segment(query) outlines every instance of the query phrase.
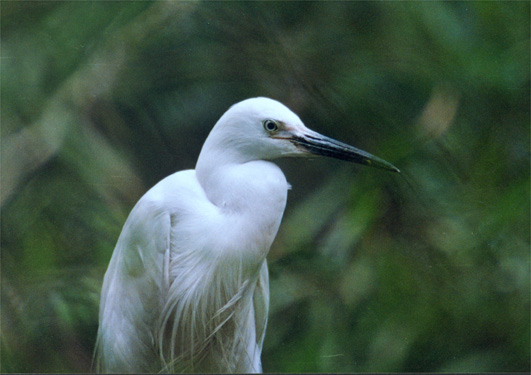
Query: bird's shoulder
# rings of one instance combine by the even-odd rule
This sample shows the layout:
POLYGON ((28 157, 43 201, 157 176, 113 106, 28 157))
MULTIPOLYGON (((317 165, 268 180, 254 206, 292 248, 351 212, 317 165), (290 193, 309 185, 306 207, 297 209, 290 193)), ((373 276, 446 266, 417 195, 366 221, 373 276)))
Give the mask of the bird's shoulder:
POLYGON ((168 176, 160 181, 144 194, 137 204, 140 207, 162 208, 168 210, 182 202, 186 202, 192 199, 202 198, 204 193, 198 181, 194 170, 183 170, 168 176))
POLYGON ((179 219, 186 206, 197 200, 201 199, 201 191, 193 170, 185 170, 173 174, 163 179, 145 193, 136 204, 130 213, 125 223, 114 252, 128 254, 128 259, 137 259, 134 266, 126 267, 130 269, 138 269, 147 259, 141 254, 155 254, 164 252, 168 247, 169 234, 174 221, 179 219))

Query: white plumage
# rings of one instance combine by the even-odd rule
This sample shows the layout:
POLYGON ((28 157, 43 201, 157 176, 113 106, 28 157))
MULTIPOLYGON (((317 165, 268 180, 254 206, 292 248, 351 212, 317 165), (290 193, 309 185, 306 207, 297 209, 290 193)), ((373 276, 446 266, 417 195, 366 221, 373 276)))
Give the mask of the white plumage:
POLYGON ((204 144, 195 169, 178 172, 162 180, 147 192, 134 207, 124 226, 111 259, 102 287, 96 352, 97 370, 104 372, 184 372, 249 373, 262 371, 260 357, 266 328, 269 302, 268 272, 266 256, 278 230, 286 203, 289 186, 282 171, 269 160, 284 156, 325 155, 396 171, 392 165, 367 153, 320 135, 306 128, 298 117, 281 103, 265 98, 253 98, 234 105, 217 122, 204 144))

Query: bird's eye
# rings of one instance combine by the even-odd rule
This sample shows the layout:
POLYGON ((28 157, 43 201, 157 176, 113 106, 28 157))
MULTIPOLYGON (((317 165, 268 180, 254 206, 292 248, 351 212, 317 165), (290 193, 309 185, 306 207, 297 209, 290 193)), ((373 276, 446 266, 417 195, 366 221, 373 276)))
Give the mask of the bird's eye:
POLYGON ((275 121, 271 120, 265 120, 263 123, 264 129, 268 132, 274 132, 278 130, 278 125, 275 121))

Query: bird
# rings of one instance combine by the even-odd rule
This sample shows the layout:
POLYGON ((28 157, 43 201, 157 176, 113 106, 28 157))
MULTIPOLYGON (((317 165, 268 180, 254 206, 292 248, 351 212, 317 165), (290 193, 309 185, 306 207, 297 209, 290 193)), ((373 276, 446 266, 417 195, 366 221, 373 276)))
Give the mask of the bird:
POLYGON ((95 364, 97 372, 118 373, 160 372, 167 373, 262 373, 261 355, 268 318, 269 300, 269 278, 266 257, 279 228, 286 204, 289 185, 283 172, 272 160, 283 157, 325 156, 396 172, 401 172, 394 165, 371 154, 313 131, 306 127, 297 115, 280 102, 263 96, 244 100, 231 106, 217 121, 203 144, 195 168, 177 172, 163 179, 144 194, 131 211, 122 229, 103 280, 95 354, 95 364))

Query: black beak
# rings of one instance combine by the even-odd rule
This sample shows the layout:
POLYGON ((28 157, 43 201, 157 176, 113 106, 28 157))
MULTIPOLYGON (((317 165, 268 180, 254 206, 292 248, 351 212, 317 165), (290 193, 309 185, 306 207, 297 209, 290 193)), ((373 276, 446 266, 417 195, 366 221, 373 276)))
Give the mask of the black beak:
POLYGON ((333 139, 314 132, 313 134, 295 135, 289 140, 297 146, 306 150, 306 151, 316 155, 320 155, 357 163, 391 171, 400 173, 400 170, 396 167, 388 162, 369 153, 333 139))

